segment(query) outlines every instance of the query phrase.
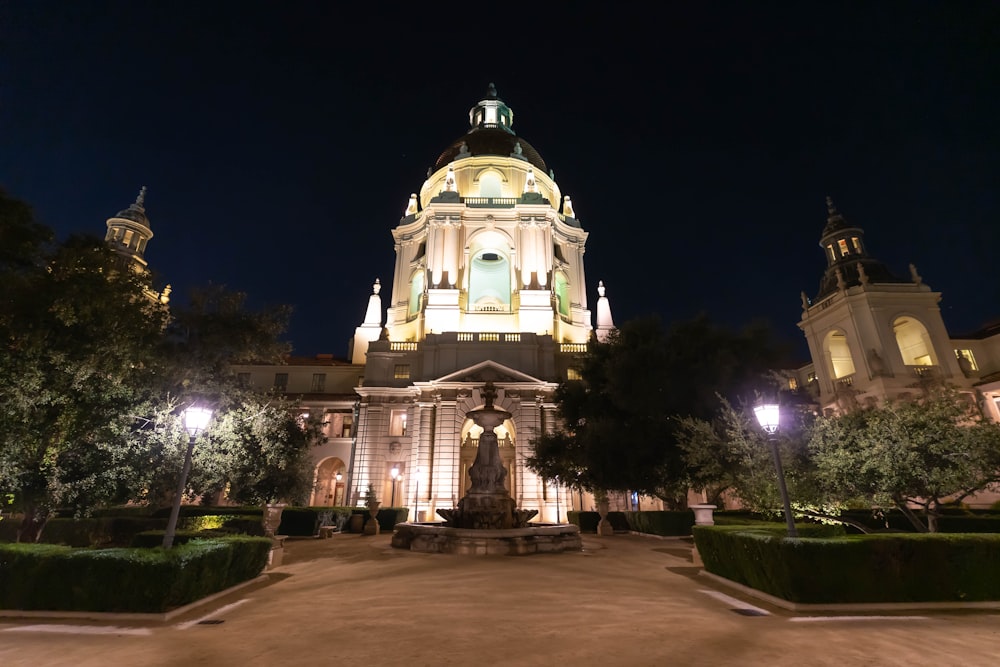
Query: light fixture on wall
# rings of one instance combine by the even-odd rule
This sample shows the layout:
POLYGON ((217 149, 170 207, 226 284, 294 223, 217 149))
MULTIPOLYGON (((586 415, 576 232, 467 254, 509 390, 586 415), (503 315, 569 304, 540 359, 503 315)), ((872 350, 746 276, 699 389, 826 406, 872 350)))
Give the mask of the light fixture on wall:
POLYGON ((391 483, 391 501, 390 506, 395 508, 395 500, 397 481, 400 476, 400 470, 398 465, 393 465, 390 471, 391 483))

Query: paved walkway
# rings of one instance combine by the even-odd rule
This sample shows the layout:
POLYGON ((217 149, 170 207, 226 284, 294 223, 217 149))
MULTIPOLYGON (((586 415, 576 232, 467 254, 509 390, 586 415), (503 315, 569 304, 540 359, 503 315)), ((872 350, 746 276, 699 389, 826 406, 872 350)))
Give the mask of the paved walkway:
POLYGON ((583 553, 513 557, 461 557, 411 553, 390 549, 388 536, 337 535, 333 539, 288 541, 284 565, 269 572, 268 583, 239 591, 169 623, 110 624, 0 619, 0 664, 4 667, 67 665, 75 667, 281 665, 532 666, 551 667, 677 665, 915 666, 952 665, 991 667, 1000 663, 1000 613, 994 611, 921 613, 875 616, 804 616, 738 597, 697 575, 687 542, 626 535, 600 539, 585 535, 583 553))

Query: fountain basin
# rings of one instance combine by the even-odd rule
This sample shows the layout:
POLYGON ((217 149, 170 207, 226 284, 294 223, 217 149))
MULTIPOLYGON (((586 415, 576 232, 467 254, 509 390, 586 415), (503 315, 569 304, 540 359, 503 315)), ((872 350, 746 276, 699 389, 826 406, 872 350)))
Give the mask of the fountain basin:
POLYGON ((396 524, 391 543, 392 547, 418 552, 464 555, 526 555, 583 550, 579 527, 573 524, 530 524, 526 527, 505 529, 482 529, 452 528, 440 523, 407 523, 396 524))

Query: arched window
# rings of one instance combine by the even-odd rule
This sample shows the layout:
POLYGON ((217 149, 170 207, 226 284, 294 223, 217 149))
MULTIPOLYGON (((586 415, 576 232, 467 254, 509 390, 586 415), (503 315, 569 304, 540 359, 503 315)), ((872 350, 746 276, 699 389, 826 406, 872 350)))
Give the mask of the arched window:
POLYGON ((494 171, 486 171, 479 176, 479 196, 483 197, 498 198, 503 196, 502 182, 502 178, 500 174, 494 171))
POLYGON ((475 254, 471 261, 471 270, 469 296, 469 302, 472 310, 479 312, 508 312, 510 303, 510 267, 506 256, 492 250, 483 250, 475 254))
POLYGON ((893 329, 898 347, 904 364, 910 366, 932 366, 938 364, 929 335, 925 327, 921 322, 910 316, 904 316, 896 319, 893 323, 893 329))
POLYGON ((570 316, 570 302, 568 294, 568 282, 564 273, 560 271, 555 273, 554 284, 554 288, 559 315, 563 318, 568 320, 570 316))
POLYGON ((510 247, 506 236, 494 231, 478 234, 470 245, 470 265, 468 293, 468 309, 472 312, 494 312, 503 313, 510 312, 511 296, 511 266, 509 257, 510 247))
POLYGON ((848 377, 855 373, 855 367, 846 336, 842 331, 831 331, 824 340, 824 351, 834 379, 840 379, 848 377))
POLYGON ((422 310, 425 281, 425 275, 422 269, 413 274, 411 278, 409 300, 408 299, 407 319, 411 319, 417 316, 422 310))

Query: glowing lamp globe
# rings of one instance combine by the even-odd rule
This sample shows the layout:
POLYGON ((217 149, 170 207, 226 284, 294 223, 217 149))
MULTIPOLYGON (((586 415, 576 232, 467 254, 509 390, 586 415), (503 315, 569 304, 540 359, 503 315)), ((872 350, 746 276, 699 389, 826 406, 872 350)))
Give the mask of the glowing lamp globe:
POLYGON ((755 415, 762 429, 769 434, 773 434, 778 431, 779 423, 779 406, 776 404, 763 404, 754 408, 755 415))
POLYGON ((212 416, 212 410, 207 408, 191 406, 184 410, 183 415, 185 428, 191 437, 194 437, 206 428, 212 416))

